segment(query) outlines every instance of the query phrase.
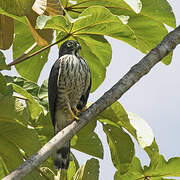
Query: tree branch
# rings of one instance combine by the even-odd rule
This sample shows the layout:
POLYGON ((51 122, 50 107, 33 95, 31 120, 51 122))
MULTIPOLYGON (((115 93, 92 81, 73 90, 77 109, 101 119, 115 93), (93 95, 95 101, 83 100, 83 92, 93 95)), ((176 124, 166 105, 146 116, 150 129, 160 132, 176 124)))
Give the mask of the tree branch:
POLYGON ((88 124, 89 121, 94 118, 112 104, 116 101, 131 87, 142 77, 148 73, 154 65, 156 65, 164 57, 176 47, 180 42, 180 26, 173 31, 168 34, 159 45, 150 51, 145 57, 140 60, 140 62, 135 65, 131 68, 127 74, 121 79, 108 91, 99 99, 93 104, 84 112, 80 114, 78 122, 75 121, 68 126, 60 132, 54 137, 37 152, 20 166, 7 176, 1 180, 16 180, 20 179, 30 172, 36 167, 41 165, 43 161, 44 161, 55 151, 63 146, 65 142, 66 142, 83 127, 88 124))
MULTIPOLYGON (((23 55, 19 57, 15 60, 7 65, 8 66, 10 67, 26 60, 34 56, 47 49, 55 45, 69 37, 71 34, 67 34, 65 37, 55 42, 44 47, 43 47, 37 51, 31 54, 26 57, 23 56, 27 55, 25 53, 29 53, 31 50, 31 48, 29 48, 23 55)), ((32 47, 34 48, 33 45, 32 47)))

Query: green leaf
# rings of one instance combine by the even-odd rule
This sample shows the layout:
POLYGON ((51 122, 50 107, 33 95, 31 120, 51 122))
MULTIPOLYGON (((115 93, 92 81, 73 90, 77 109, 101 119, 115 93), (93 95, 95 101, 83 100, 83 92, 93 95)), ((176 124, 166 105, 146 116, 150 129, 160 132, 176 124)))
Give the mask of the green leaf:
POLYGON ((118 171, 117 170, 114 176, 114 180, 132 180, 139 179, 143 179, 144 175, 143 174, 143 168, 141 166, 140 160, 136 157, 134 157, 134 158, 129 169, 126 173, 122 174, 118 171))
POLYGON ((29 13, 31 9, 34 2, 34 0, 27 0, 29 1, 23 0, 0 0, 0 7, 4 10, 11 14, 13 14, 19 16, 23 16, 29 13))
POLYGON ((6 177, 7 172, 6 174, 6 171, 4 167, 4 164, 0 156, 0 179, 2 179, 5 175, 6 177))
MULTIPOLYGON (((164 25, 161 23, 143 15, 139 14, 129 14, 130 17, 127 24, 132 30, 133 31, 136 38, 136 41, 138 45, 136 48, 140 50, 142 52, 146 54, 149 53, 150 50, 157 46, 157 44, 159 44, 167 34, 168 32, 164 25)), ((172 58, 172 54, 169 54, 168 56, 163 59, 165 64, 169 64, 170 63, 172 58)))
POLYGON ((97 134, 93 132, 96 126, 96 121, 94 120, 95 121, 91 121, 88 125, 83 128, 72 138, 71 142, 71 146, 75 149, 88 154, 102 159, 103 157, 103 153, 104 153, 102 144, 97 134))
POLYGON ((19 149, 21 149, 29 156, 36 152, 40 148, 40 144, 37 136, 34 130, 26 128, 19 120, 20 115, 20 111, 21 110, 17 111, 15 98, 14 98, 10 96, 0 96, 0 102, 1 106, 0 111, 0 145, 1 143, 0 155, 8 171, 9 172, 16 168, 19 165, 23 162, 23 158, 21 153, 19 149))
MULTIPOLYGON (((10 172, 16 168, 22 163, 23 163, 23 158, 16 144, 10 141, 12 140, 8 137, 10 136, 7 137, 0 132, 0 143, 1 147, 0 152, 0 156, 3 161, 3 165, 4 163, 6 170, 7 168, 8 173, 10 172)), ((0 120, 0 125, 2 125, 3 125, 1 119, 0 120)), ((0 129, 2 129, 2 126, 1 127, 0 129)))
POLYGON ((176 24, 176 22, 174 14, 170 5, 167 0, 151 0, 149 1, 145 0, 141 0, 141 2, 138 0, 115 0, 117 1, 111 0, 100 0, 102 1, 95 0, 91 1, 81 0, 77 0, 77 4, 76 5, 71 7, 72 3, 68 5, 67 9, 69 9, 70 14, 71 14, 75 15, 72 17, 77 17, 79 13, 71 13, 71 9, 73 10, 77 10, 81 12, 85 9, 85 7, 93 6, 98 5, 104 6, 110 10, 113 14, 118 15, 126 15, 130 12, 134 13, 135 14, 132 10, 133 10, 138 14, 145 16, 165 24, 175 28, 176 24))
POLYGON ((154 138, 154 136, 151 128, 143 119, 136 115, 132 113, 128 113, 128 117, 132 126, 136 129, 136 133, 137 139, 138 142, 140 147, 143 148, 150 146, 153 142, 154 138))
POLYGON ((0 127, 1 125, 0 131, 1 129, 0 135, 7 138, 7 139, 15 145, 16 145, 25 151, 29 157, 31 155, 40 149, 40 144, 36 134, 34 130, 28 129, 24 126, 17 122, 13 121, 9 118, 8 120, 5 120, 4 117, 0 117, 0 127))
POLYGON ((99 163, 97 159, 91 158, 93 159, 91 159, 87 161, 86 162, 85 164, 80 167, 76 173, 73 178, 73 180, 98 180, 99 176, 99 163))
POLYGON ((50 18, 51 20, 51 17, 50 16, 42 15, 40 16, 38 16, 36 22, 36 24, 39 29, 43 29, 46 23, 50 18))
POLYGON ((109 147, 110 148, 112 161, 114 165, 119 171, 119 172, 124 173, 128 170, 134 156, 135 155, 134 144, 131 139, 129 135, 122 130, 122 128, 118 127, 110 122, 106 120, 101 120, 103 127, 103 129, 106 134, 109 147))
POLYGON ((34 113, 33 110, 36 106, 39 108, 35 109, 35 114, 32 115, 32 118, 38 117, 40 112, 42 112, 45 114, 47 114, 48 110, 48 101, 46 96, 47 88, 47 81, 44 81, 44 82, 40 88, 36 83, 35 83, 26 79, 20 77, 16 77, 6 76, 8 83, 12 83, 15 84, 21 88, 23 88, 16 93, 18 93, 22 95, 28 99, 30 100, 25 102, 28 104, 29 111, 34 113), (30 104, 28 103, 31 102, 30 104))
POLYGON ((0 27, 1 31, 0 36, 0 49, 5 50, 9 49, 11 46, 13 42, 14 34, 14 21, 11 17, 4 15, 0 14, 0 27))
POLYGON ((161 156, 157 165, 152 167, 153 166, 151 166, 145 170, 145 175, 147 175, 151 177, 151 176, 154 177, 180 177, 180 157, 174 157, 170 159, 167 162, 162 155, 161 156))
POLYGON ((5 95, 7 90, 6 80, 4 76, 0 73, 0 94, 1 94, 5 95))
POLYGON ((47 99, 48 97, 48 79, 44 81, 41 86, 38 93, 38 97, 41 99, 47 99))
POLYGON ((0 14, 2 14, 10 17, 14 19, 15 20, 16 20, 25 24, 27 23, 25 16, 21 17, 11 14, 9 14, 9 13, 5 11, 0 7, 0 14))
POLYGON ((4 54, 0 51, 0 71, 3 70, 10 70, 11 68, 7 66, 5 62, 5 58, 4 54))
POLYGON ((141 13, 145 15, 149 16, 154 19, 160 22, 160 23, 164 23, 169 26, 173 28, 177 27, 176 26, 176 20, 174 14, 170 5, 167 0, 153 0, 149 1, 145 0, 141 0, 143 5, 141 13))
POLYGON ((79 165, 77 160, 73 154, 71 152, 71 155, 69 167, 67 173, 67 178, 68 180, 72 180, 72 179, 76 172, 79 168, 79 165))
MULTIPOLYGON (((28 60, 15 65, 16 69, 21 76, 35 82, 37 82, 38 79, 42 69, 44 65, 47 61, 48 56, 49 52, 49 49, 48 49, 34 56, 28 60)), ((32 36, 31 32, 29 32, 27 28, 24 24, 16 23, 16 29, 27 29, 26 33, 22 33, 16 34, 13 45, 13 58, 15 59, 19 57, 28 49, 34 44, 34 40, 32 36), (17 27, 18 26, 20 27, 17 27)), ((40 49, 40 47, 36 47, 30 52, 32 53, 40 49)))
POLYGON ((96 35, 79 35, 81 36, 77 36, 76 40, 81 44, 82 48, 80 53, 82 54, 82 57, 84 57, 88 63, 89 66, 91 71, 92 80, 93 84, 92 82, 91 92, 95 91, 100 85, 104 80, 106 75, 106 68, 109 64, 111 60, 112 56, 112 51, 111 46, 107 40, 102 36, 96 35))
POLYGON ((35 123, 36 123, 35 125, 33 121, 32 123, 34 124, 32 124, 38 134, 40 140, 42 144, 43 145, 49 141, 54 135, 54 130, 51 120, 50 115, 48 112, 46 116, 45 116, 42 114, 40 115, 38 119, 35 123))
POLYGON ((20 86, 17 85, 13 83, 12 84, 14 91, 23 96, 27 98, 28 100, 26 102, 28 106, 29 111, 30 109, 31 116, 34 120, 36 118, 40 115, 41 111, 43 114, 43 109, 41 105, 40 107, 40 104, 34 99, 35 98, 20 86))
POLYGON ((30 94, 35 97, 39 96, 38 95, 38 94, 40 87, 35 83, 24 78, 15 76, 5 76, 7 80, 8 83, 13 83, 19 86, 20 86, 30 94))
POLYGON ((86 9, 86 10, 82 12, 79 17, 85 16, 87 17, 79 20, 80 21, 75 22, 73 27, 72 32, 74 35, 87 34, 105 35, 124 41, 132 45, 132 46, 136 46, 136 43, 134 35, 130 28, 121 22, 121 21, 118 17, 114 15, 107 9, 101 6, 93 6, 86 9))
MULTIPOLYGON (((128 18, 128 22, 124 25, 128 29, 120 28, 123 32, 119 34, 118 31, 113 35, 103 31, 108 30, 108 28, 103 28, 102 35, 107 35, 124 41, 128 43, 142 52, 147 53, 159 43, 164 37, 168 32, 166 28, 164 27, 164 23, 172 27, 175 27, 175 18, 170 6, 166 0, 160 1, 155 0, 149 1, 143 1, 142 11, 138 14, 133 11, 129 5, 122 0, 109 0, 97 1, 95 0, 91 1, 79 0, 75 6, 69 6, 68 8, 70 12, 74 10, 82 12, 82 16, 87 15, 87 13, 91 14, 90 10, 92 7, 96 11, 95 5, 100 5, 105 7, 110 10, 114 14, 120 16, 120 17, 125 16, 128 18), (125 39, 121 39, 125 34, 122 33, 124 32, 128 32, 131 30, 132 36, 127 35, 125 39), (134 42, 130 41, 133 40, 134 42)), ((87 28, 91 30, 93 28, 98 27, 94 21, 96 13, 94 12, 92 23, 94 23, 93 27, 89 27, 87 21, 83 20, 84 24, 83 32, 87 34, 89 30, 86 30, 86 22, 87 24, 87 28)), ((172 53, 162 60, 163 63, 168 64, 170 63, 172 58, 172 53)), ((127 2, 133 3, 137 4, 133 7, 139 11, 141 7, 138 7, 138 1, 128 1, 127 2)), ((112 28, 112 33, 115 29, 113 24, 109 26, 114 28, 112 28)), ((76 16, 77 18, 78 13, 69 13, 76 16)), ((117 21, 114 26, 119 27, 117 21)), ((79 26, 83 25, 79 20, 79 26)), ((104 13, 104 18, 108 15, 104 13)), ((100 10, 99 13, 103 14, 100 10)))
POLYGON ((70 32, 71 25, 69 21, 63 16, 56 16, 52 17, 52 18, 48 20, 44 19, 42 21, 40 20, 42 19, 38 19, 37 22, 37 24, 42 24, 43 22, 41 22, 44 20, 45 25, 44 28, 49 28, 57 30, 62 31, 67 34, 68 34, 69 30, 70 32))
POLYGON ((27 127, 29 123, 30 117, 30 115, 26 106, 25 108, 23 104, 22 102, 23 101, 21 101, 17 99, 16 98, 15 105, 15 109, 17 113, 17 119, 27 127))
MULTIPOLYGON (((128 116, 126 112, 123 108, 119 102, 116 102, 109 107, 96 118, 101 120, 99 121, 106 119, 110 120, 108 122, 108 123, 112 122, 113 125, 117 125, 116 126, 125 128, 138 142, 136 131, 136 130, 132 125, 129 120, 128 116)), ((154 167, 158 163, 160 155, 159 154, 159 150, 157 145, 155 141, 155 139, 152 144, 144 149, 147 153, 151 160, 151 163, 154 167)))

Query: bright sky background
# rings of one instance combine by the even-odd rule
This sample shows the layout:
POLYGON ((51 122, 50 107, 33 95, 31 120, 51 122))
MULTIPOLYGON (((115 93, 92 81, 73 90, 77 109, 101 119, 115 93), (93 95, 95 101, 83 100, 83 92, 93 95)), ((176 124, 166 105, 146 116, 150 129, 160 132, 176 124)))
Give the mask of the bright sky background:
MULTIPOLYGON (((143 118, 151 127, 153 131, 161 153, 165 156, 166 159, 176 156, 180 156, 180 144, 179 140, 180 134, 180 85, 180 46, 175 49, 172 62, 168 67, 161 63, 157 64, 152 70, 127 92, 122 97, 119 101, 128 112, 132 112, 143 118)), ((112 46, 113 54, 112 60, 107 70, 106 81, 98 88, 96 92, 90 95, 89 101, 93 102, 96 100, 115 84, 128 70, 145 55, 123 42, 109 38, 108 39, 112 46)), ((106 137, 103 133, 100 124, 96 130, 103 143, 105 152, 104 156, 104 160, 100 160, 100 180, 112 180, 114 175, 115 169, 112 165, 109 149, 106 141, 106 137)), ((51 66, 58 57, 58 51, 56 47, 53 47, 49 56, 49 60, 46 64, 41 74, 39 82, 40 83, 48 78, 51 66)), ((180 25, 180 0, 168 0, 172 7, 176 17, 177 25, 180 25)), ((147 156, 143 150, 139 149, 136 142, 136 154, 140 159, 143 165, 149 163, 147 156)), ((72 150, 80 162, 80 164, 84 163, 86 159, 90 159, 85 154, 72 150)), ((12 60, 12 55, 8 49, 5 54, 9 62, 12 60)), ((11 75, 16 75, 15 70, 13 70, 10 72, 5 73, 11 75)))

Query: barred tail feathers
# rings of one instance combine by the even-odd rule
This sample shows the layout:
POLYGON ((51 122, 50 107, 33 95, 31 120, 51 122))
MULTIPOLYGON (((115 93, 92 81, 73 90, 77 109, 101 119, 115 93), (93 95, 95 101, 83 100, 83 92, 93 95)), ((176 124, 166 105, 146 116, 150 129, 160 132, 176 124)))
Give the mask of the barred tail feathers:
POLYGON ((65 146, 61 148, 55 152, 54 157, 54 164, 56 168, 56 169, 60 170, 58 169, 68 169, 70 158, 70 140, 68 143, 64 145, 65 146))
MULTIPOLYGON (((61 148, 57 150, 54 154, 54 164, 57 170, 58 169, 68 169, 70 158, 70 141, 69 141, 61 148)), ((67 112, 62 110, 63 109, 57 109, 55 115, 55 134, 56 134, 63 129, 69 124, 71 119, 72 119, 72 115, 71 114, 67 112)))

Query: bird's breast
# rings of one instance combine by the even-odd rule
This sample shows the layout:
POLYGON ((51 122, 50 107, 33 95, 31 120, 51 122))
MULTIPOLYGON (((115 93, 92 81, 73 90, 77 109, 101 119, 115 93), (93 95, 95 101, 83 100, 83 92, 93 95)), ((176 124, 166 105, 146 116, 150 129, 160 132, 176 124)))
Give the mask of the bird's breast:
POLYGON ((87 63, 81 58, 74 55, 65 55, 61 57, 59 63, 59 72, 57 86, 58 84, 58 105, 62 107, 67 105, 67 101, 70 103, 71 107, 76 106, 80 99, 86 87, 86 83, 88 76, 89 71, 87 63))

